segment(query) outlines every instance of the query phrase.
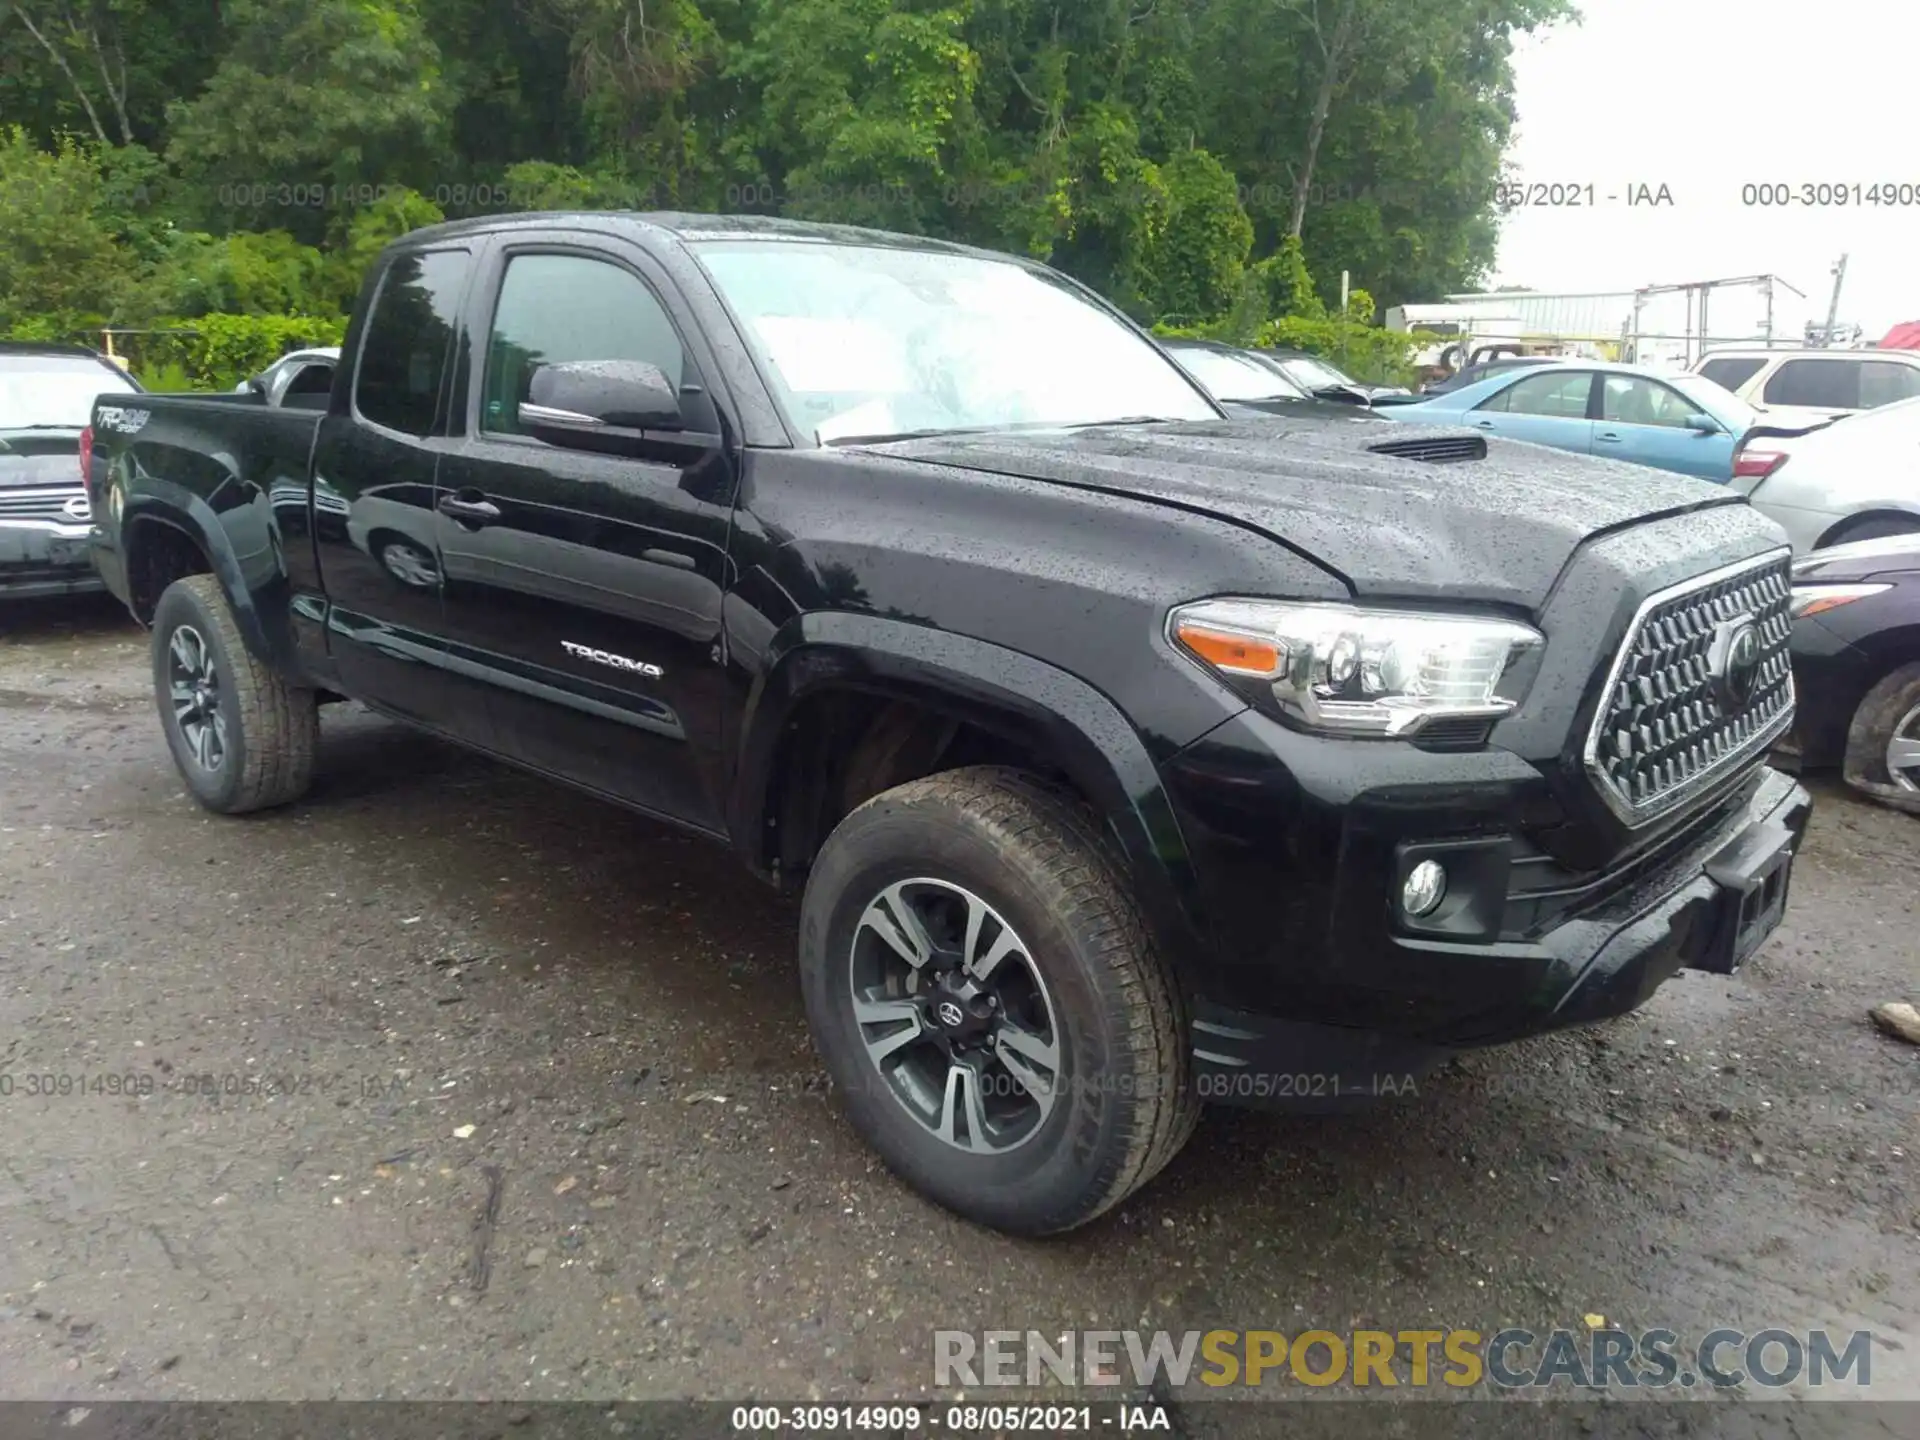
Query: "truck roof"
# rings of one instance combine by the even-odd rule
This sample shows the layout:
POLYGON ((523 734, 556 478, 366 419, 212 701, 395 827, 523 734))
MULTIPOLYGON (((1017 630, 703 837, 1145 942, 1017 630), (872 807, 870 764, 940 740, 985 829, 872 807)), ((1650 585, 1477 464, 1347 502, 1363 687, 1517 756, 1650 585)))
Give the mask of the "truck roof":
POLYGON ((579 211, 535 211, 473 217, 430 226, 411 232, 394 243, 403 248, 461 236, 474 236, 561 225, 654 240, 776 240, 901 248, 1008 261, 1033 268, 1043 268, 1020 256, 954 242, 864 227, 750 214, 716 215, 684 212, 579 211))

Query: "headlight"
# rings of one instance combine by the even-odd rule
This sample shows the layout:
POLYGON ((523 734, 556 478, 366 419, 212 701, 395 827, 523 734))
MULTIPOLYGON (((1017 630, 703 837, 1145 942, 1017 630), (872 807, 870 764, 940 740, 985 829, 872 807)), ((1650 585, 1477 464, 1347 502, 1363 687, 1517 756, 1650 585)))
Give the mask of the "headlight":
POLYGON ((1343 604, 1213 599, 1176 608, 1168 619, 1172 642, 1256 699, 1268 699, 1290 717, 1313 729, 1348 736, 1411 736, 1436 719, 1496 719, 1513 709, 1523 696, 1525 675, 1517 662, 1544 645, 1544 636, 1528 626, 1499 619, 1365 608, 1343 604))
POLYGON ((1811 584, 1794 586, 1791 592, 1791 613, 1794 619, 1814 615, 1882 593, 1892 588, 1890 584, 1811 584))

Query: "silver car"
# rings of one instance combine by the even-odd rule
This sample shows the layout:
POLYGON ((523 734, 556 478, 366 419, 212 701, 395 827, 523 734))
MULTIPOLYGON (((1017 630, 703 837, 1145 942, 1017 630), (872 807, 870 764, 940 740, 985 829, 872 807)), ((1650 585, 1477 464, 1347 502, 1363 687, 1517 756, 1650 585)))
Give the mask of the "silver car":
POLYGON ((339 347, 314 347, 293 351, 283 356, 263 371, 234 387, 237 394, 254 391, 262 394, 268 405, 294 408, 324 408, 334 369, 341 355, 339 347))
POLYGON ((1746 443, 1737 456, 1731 485, 1747 494, 1752 504, 1787 530, 1796 555, 1843 543, 1920 532, 1920 397, 1846 416, 1803 434, 1784 436, 1757 435, 1746 443))

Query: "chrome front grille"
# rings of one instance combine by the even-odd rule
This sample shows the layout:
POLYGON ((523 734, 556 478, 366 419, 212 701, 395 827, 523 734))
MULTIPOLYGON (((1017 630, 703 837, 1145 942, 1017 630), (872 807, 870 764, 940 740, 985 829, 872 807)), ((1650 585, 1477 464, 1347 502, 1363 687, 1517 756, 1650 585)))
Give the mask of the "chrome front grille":
POLYGON ((85 493, 77 481, 69 486, 24 486, 16 488, 0 488, 0 520, 48 521, 76 526, 88 523, 90 516, 85 493))
POLYGON ((1610 807, 1630 823, 1640 823, 1671 810, 1764 750, 1791 722, 1794 699, 1788 646, 1791 632, 1789 555, 1783 551, 1704 575, 1653 596, 1640 607, 1615 662, 1586 746, 1587 768, 1610 807), (1744 642, 1740 632, 1750 629, 1758 644, 1744 642))

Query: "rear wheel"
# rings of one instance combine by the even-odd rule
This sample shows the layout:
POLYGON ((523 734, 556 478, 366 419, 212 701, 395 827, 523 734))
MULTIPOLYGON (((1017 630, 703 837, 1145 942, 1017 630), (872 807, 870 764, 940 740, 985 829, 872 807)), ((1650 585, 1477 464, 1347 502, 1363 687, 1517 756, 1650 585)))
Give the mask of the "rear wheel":
POLYGON ((1920 662, 1899 668, 1876 684, 1859 703, 1850 726, 1843 772, 1848 784, 1896 808, 1920 815, 1920 662))
POLYGON ((156 701, 170 750, 189 791, 207 809, 232 815, 286 803, 301 796, 309 786, 317 747, 318 720, 315 692, 289 686, 247 650, 217 580, 206 574, 175 581, 161 596, 153 620, 152 659, 156 701))
POLYGON ((1198 1117, 1177 990, 1152 948, 1138 909, 1083 806, 1020 772, 982 766, 938 775, 885 792, 848 815, 829 837, 812 871, 803 907, 801 953, 804 992, 813 1033, 854 1125, 894 1171, 940 1203, 973 1220, 1018 1234, 1057 1233, 1090 1220, 1151 1179, 1183 1145, 1198 1117))
POLYGON ((1819 548, 1824 548, 1863 541, 1920 533, 1920 518, 1907 519, 1893 516, 1876 516, 1841 524, 1827 537, 1819 548))

